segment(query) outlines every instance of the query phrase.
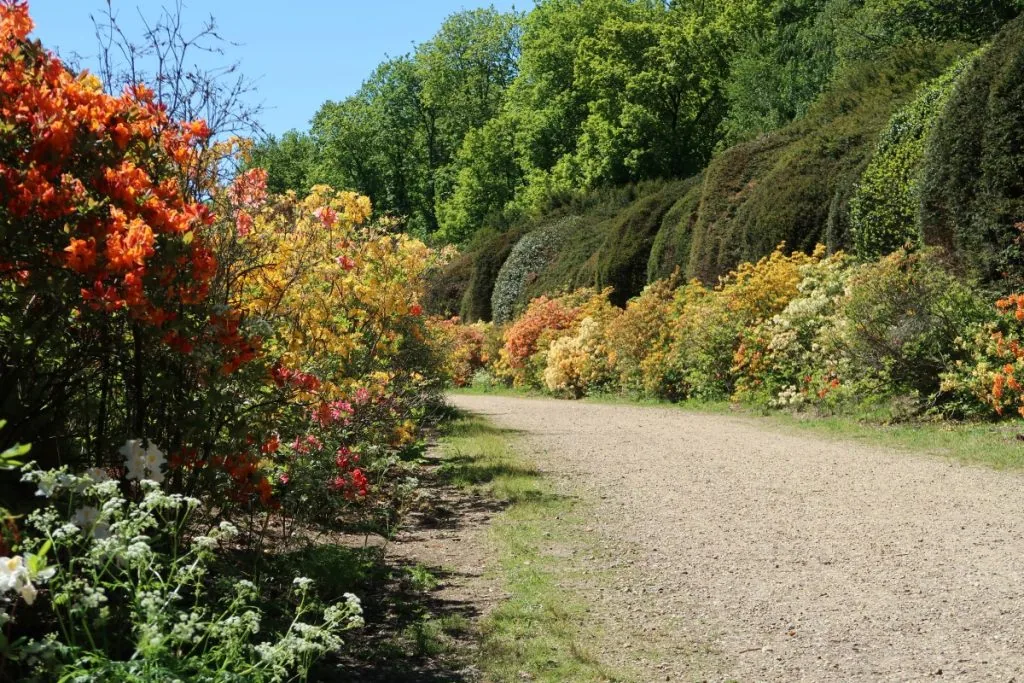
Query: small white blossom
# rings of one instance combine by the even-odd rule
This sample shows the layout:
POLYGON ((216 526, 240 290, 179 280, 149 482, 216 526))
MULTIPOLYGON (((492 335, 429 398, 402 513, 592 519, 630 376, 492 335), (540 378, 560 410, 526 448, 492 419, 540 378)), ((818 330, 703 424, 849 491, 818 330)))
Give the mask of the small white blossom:
POLYGON ((138 439, 130 439, 118 450, 125 458, 126 470, 126 478, 130 480, 149 480, 159 483, 163 482, 164 476, 162 468, 166 461, 163 453, 155 444, 151 443, 146 447, 142 447, 142 441, 138 439))

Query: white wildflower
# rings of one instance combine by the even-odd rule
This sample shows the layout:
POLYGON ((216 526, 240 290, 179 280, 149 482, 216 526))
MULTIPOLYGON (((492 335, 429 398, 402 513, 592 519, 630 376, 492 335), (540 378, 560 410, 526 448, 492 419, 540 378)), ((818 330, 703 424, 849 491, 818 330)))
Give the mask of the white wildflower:
POLYGON ((130 480, 150 480, 160 484, 165 478, 161 468, 166 462, 163 452, 154 444, 150 443, 147 447, 142 447, 142 441, 138 439, 129 439, 119 451, 124 456, 127 470, 126 478, 130 480))

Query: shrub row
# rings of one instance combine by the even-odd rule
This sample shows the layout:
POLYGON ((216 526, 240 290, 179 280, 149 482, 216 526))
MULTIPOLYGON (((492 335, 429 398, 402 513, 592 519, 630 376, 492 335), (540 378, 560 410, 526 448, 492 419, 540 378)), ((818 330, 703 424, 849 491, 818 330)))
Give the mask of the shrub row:
POLYGON ((476 325, 477 344, 490 343, 491 350, 461 372, 464 383, 474 369, 482 382, 498 381, 570 398, 610 391, 673 400, 736 400, 768 407, 806 407, 831 412, 866 400, 891 401, 903 411, 935 411, 947 415, 979 415, 1024 410, 1022 388, 1014 378, 1024 364, 1024 297, 1002 299, 997 306, 949 272, 940 252, 899 250, 873 262, 857 263, 841 252, 826 256, 824 246, 811 253, 776 251, 756 262, 740 264, 714 287, 667 278, 653 283, 621 309, 609 304, 609 290, 584 289, 559 297, 534 299, 520 317, 507 326, 476 325))

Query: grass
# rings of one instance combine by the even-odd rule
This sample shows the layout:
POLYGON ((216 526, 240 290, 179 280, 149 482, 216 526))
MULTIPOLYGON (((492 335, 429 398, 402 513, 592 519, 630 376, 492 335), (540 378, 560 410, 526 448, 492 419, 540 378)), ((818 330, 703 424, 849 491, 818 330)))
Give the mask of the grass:
POLYGON ((505 508, 491 521, 490 538, 497 558, 493 568, 508 595, 480 624, 479 665, 488 681, 608 681, 625 680, 621 675, 606 668, 589 649, 587 644, 597 642, 600 634, 585 622, 588 606, 578 597, 562 587, 576 572, 568 553, 556 551, 569 547, 577 549, 588 542, 583 532, 585 511, 579 501, 557 494, 548 482, 510 446, 515 433, 498 429, 477 418, 462 417, 448 424, 443 442, 446 461, 442 473, 455 486, 501 501, 505 508))
MULTIPOLYGON (((762 421, 768 428, 787 431, 799 431, 830 439, 852 441, 886 447, 892 447, 949 458, 956 461, 1000 469, 1024 469, 1024 445, 1018 436, 1024 433, 1024 425, 1012 422, 952 421, 907 421, 889 424, 887 411, 860 409, 850 413, 825 416, 769 410, 726 401, 716 402, 689 401, 676 404, 652 399, 638 399, 618 394, 609 394, 584 398, 585 402, 612 404, 659 406, 700 413, 737 416, 762 421)), ((478 394, 556 399, 536 391, 523 391, 500 387, 459 389, 455 393, 478 394)))

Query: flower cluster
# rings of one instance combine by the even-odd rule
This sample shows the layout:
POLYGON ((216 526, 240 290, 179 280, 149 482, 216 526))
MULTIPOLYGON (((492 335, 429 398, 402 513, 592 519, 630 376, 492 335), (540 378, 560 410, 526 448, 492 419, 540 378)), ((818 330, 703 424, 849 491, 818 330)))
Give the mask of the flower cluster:
POLYGON ((218 680, 227 677, 263 681, 278 681, 304 677, 315 659, 342 646, 341 633, 363 624, 361 606, 357 597, 346 593, 336 604, 321 606, 312 596, 312 582, 303 576, 293 579, 294 615, 290 625, 276 632, 265 627, 259 587, 247 580, 236 581, 226 593, 211 593, 211 569, 215 548, 238 537, 238 528, 225 521, 185 543, 186 533, 201 503, 196 499, 165 492, 151 479, 141 480, 138 497, 126 498, 115 481, 60 471, 28 470, 24 479, 36 483, 47 482, 55 504, 29 515, 25 555, 0 558, 0 624, 17 625, 16 599, 32 606, 39 591, 35 584, 45 585, 49 604, 63 628, 36 638, 5 643, 5 656, 31 665, 37 678, 141 680, 155 675, 172 680, 218 680), (70 521, 60 510, 78 507, 70 521))

